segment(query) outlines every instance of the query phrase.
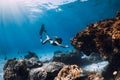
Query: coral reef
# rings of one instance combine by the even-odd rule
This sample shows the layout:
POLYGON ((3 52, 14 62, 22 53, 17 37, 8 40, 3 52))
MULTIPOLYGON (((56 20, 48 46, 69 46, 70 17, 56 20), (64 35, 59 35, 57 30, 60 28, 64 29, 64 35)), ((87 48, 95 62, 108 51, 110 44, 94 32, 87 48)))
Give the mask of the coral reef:
POLYGON ((79 78, 81 73, 84 71, 76 65, 72 65, 70 66, 64 66, 60 71, 57 76, 54 80, 75 80, 79 78))

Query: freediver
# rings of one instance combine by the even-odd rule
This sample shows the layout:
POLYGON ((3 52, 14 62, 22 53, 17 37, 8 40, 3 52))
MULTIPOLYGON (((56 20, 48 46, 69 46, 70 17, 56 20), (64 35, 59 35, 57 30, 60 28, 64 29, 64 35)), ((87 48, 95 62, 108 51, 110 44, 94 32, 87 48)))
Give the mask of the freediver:
POLYGON ((70 46, 66 45, 62 45, 62 38, 57 38, 59 37, 55 36, 53 41, 48 35, 46 30, 45 29, 45 25, 43 24, 41 25, 40 34, 40 41, 42 44, 43 45, 48 42, 52 45, 57 46, 63 47, 64 48, 68 48, 70 46), (42 39, 42 35, 44 31, 46 35, 46 39, 44 40, 42 39))

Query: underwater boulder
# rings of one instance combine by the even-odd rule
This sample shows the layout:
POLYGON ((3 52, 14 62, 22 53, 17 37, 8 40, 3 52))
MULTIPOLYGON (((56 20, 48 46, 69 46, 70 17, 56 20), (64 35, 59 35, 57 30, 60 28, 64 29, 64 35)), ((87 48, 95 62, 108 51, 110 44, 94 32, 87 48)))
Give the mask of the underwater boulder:
POLYGON ((29 80, 53 80, 57 75, 59 71, 63 68, 64 64, 60 62, 46 62, 48 63, 44 63, 42 67, 36 68, 31 69, 29 73, 29 80))
POLYGON ((119 71, 120 69, 120 12, 117 12, 117 14, 115 18, 107 19, 103 20, 93 24, 88 25, 83 31, 77 33, 75 37, 71 39, 71 44, 78 50, 89 56, 90 54, 94 52, 95 53, 99 53, 101 57, 109 61, 109 64, 104 74, 103 74, 105 78, 105 80, 109 80, 111 76, 112 79, 113 78, 115 77, 111 74, 116 70, 119 71))
POLYGON ((34 57, 31 56, 29 57, 25 57, 27 58, 16 60, 18 59, 12 59, 8 60, 4 66, 3 71, 4 69, 4 79, 7 80, 27 80, 28 79, 29 71, 33 68, 37 68, 42 66, 42 62, 40 61, 39 60, 37 56, 32 56, 34 57))
POLYGON ((35 68, 40 67, 44 64, 37 58, 33 57, 29 59, 24 59, 26 60, 25 63, 28 68, 35 68))
POLYGON ((61 51, 57 52, 55 52, 53 57, 52 60, 52 61, 59 62, 63 62, 61 63, 72 65, 73 64, 80 65, 81 59, 82 61, 81 57, 82 55, 76 50, 72 50, 74 51, 68 52, 66 53, 61 51), (76 60, 77 60, 77 61, 76 62, 76 60))
POLYGON ((90 55, 93 52, 98 53, 104 58, 109 60, 113 59, 111 57, 114 55, 119 54, 120 56, 120 17, 119 19, 120 15, 119 16, 120 12, 118 12, 116 17, 115 18, 107 19, 103 20, 93 24, 88 25, 85 30, 82 31, 77 33, 75 37, 71 39, 71 44, 78 50, 86 54, 86 55, 90 55))
POLYGON ((24 60, 21 60, 11 59, 7 61, 4 67, 4 79, 7 80, 26 80, 28 76, 28 72, 27 68, 24 64, 24 60))
POLYGON ((8 60, 4 66, 3 71, 4 69, 4 75, 3 76, 5 80, 17 80, 15 79, 19 76, 17 76, 15 71, 14 70, 14 66, 16 65, 17 61, 16 59, 12 59, 8 60))
POLYGON ((54 80, 75 80, 79 78, 80 78, 80 74, 84 71, 76 65, 69 65, 71 66, 65 65, 59 72, 57 76, 57 78, 56 76, 54 80))
POLYGON ((60 62, 47 62, 49 63, 44 63, 42 67, 41 68, 45 70, 47 72, 47 76, 45 80, 53 80, 54 78, 55 77, 56 77, 59 71, 63 68, 64 64, 60 62))
POLYGON ((29 51, 28 50, 28 54, 24 56, 25 59, 29 59, 33 57, 35 58, 39 58, 36 54, 36 53, 29 51))
POLYGON ((29 75, 29 80, 45 80, 47 76, 47 73, 44 69, 40 68, 34 68, 30 70, 29 75))
POLYGON ((27 55, 24 56, 25 64, 27 67, 28 68, 35 68, 40 67, 44 64, 39 60, 39 57, 35 54, 37 53, 31 52, 29 51, 27 55))

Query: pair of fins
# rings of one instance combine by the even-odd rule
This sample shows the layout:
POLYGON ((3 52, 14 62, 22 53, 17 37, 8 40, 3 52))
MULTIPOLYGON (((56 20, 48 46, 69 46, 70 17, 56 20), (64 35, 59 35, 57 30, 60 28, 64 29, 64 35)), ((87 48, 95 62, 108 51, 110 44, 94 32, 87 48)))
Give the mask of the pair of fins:
POLYGON ((45 28, 44 24, 41 25, 40 33, 39 33, 41 37, 43 33, 43 32, 47 33, 45 29, 45 28))

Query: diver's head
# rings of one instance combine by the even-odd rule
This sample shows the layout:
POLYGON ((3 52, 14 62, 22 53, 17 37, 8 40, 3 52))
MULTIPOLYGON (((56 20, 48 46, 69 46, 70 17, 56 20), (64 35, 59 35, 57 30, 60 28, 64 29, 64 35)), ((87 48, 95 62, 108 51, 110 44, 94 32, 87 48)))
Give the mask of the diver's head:
POLYGON ((62 38, 57 37, 59 36, 54 36, 55 41, 57 41, 60 45, 62 42, 62 38))

